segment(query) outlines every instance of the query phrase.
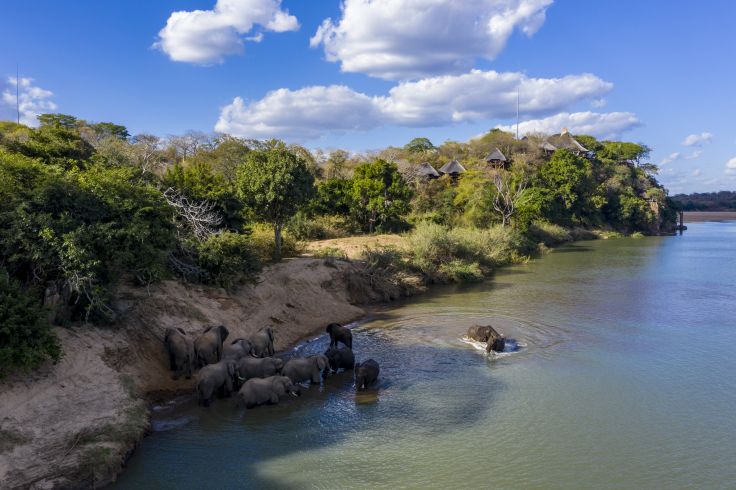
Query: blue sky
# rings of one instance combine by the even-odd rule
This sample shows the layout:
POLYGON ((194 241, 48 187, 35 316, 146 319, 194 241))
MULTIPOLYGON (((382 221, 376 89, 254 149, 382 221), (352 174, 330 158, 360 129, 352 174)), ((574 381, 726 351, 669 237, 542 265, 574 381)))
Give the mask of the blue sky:
POLYGON ((448 139, 466 140, 495 126, 513 126, 517 89, 522 105, 522 131, 558 131, 562 125, 601 136, 644 142, 653 148, 652 161, 661 165, 660 179, 674 192, 736 189, 736 29, 736 1, 667 2, 564 0, 346 0, 342 11, 340 0, 228 0, 126 1, 76 0, 72 2, 38 1, 5 3, 1 18, 0 81, 0 118, 11 119, 16 115, 10 101, 16 62, 20 64, 24 101, 25 117, 50 108, 93 121, 111 121, 126 125, 134 133, 177 134, 190 129, 210 132, 216 129, 248 137, 279 137, 315 148, 343 148, 356 151, 403 144, 415 136, 427 136, 436 144, 448 139))

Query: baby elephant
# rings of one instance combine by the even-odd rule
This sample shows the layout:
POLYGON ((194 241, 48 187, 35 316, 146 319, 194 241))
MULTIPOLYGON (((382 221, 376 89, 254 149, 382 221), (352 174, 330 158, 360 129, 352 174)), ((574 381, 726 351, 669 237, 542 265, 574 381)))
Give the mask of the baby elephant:
POLYGON ((352 335, 351 330, 337 323, 331 323, 326 327, 326 331, 330 336, 330 348, 337 347, 337 343, 340 342, 352 350, 352 335))
POLYGON ((253 378, 266 378, 281 373, 284 363, 281 359, 270 357, 262 358, 244 357, 237 362, 237 376, 240 381, 246 381, 253 378))
POLYGON ((238 394, 238 405, 242 404, 249 408, 268 403, 273 404, 277 404, 287 393, 296 396, 300 396, 300 390, 298 386, 294 385, 288 377, 284 376, 272 376, 267 378, 254 378, 250 379, 243 385, 238 394))
POLYGON ((469 338, 480 342, 486 342, 487 344, 486 351, 489 352, 493 351, 498 352, 502 352, 505 347, 505 338, 491 326, 474 325, 469 328, 467 335, 469 338))
POLYGON ((252 346, 248 340, 241 338, 239 338, 232 341, 230 344, 223 347, 222 355, 222 359, 230 359, 236 361, 236 362, 250 354, 252 346))
POLYGON ((227 397, 232 394, 234 386, 236 374, 236 368, 235 361, 229 360, 224 360, 217 363, 208 365, 204 367, 199 371, 197 384, 198 400, 200 405, 208 407, 213 397, 217 394, 223 397, 227 397))
POLYGON ((364 362, 355 365, 355 370, 356 390, 363 390, 367 389, 369 385, 373 383, 377 380, 380 370, 379 364, 374 359, 369 359, 364 362))
POLYGON ((328 366, 328 360, 326 355, 314 355, 304 358, 297 358, 291 359, 285 363, 282 372, 283 375, 289 377, 293 383, 297 383, 310 380, 312 384, 316 384, 320 383, 322 373, 328 366))
POLYGON ((337 372, 341 368, 346 370, 353 369, 355 360, 352 350, 346 347, 338 348, 333 347, 327 350, 325 354, 328 359, 330 368, 333 372, 337 372))

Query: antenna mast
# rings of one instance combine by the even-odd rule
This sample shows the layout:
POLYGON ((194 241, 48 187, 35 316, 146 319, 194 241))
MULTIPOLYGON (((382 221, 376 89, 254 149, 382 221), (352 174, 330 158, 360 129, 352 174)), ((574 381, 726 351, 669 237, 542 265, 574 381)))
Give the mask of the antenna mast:
POLYGON ((16 67, 16 105, 17 119, 17 123, 20 124, 19 98, 19 66, 17 62, 16 67))
POLYGON ((519 137, 519 110, 520 90, 520 86, 517 86, 517 97, 516 118, 516 138, 518 141, 519 137))

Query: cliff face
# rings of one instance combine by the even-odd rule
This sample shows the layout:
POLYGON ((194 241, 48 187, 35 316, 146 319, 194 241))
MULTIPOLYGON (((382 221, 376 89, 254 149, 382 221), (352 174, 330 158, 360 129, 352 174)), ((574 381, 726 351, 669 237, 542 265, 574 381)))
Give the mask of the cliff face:
POLYGON ((195 379, 172 381, 162 341, 166 327, 177 326, 196 336, 205 325, 223 324, 230 330, 230 339, 248 336, 265 325, 274 328, 276 349, 284 350, 307 336, 317 334, 330 322, 347 323, 363 315, 364 311, 350 302, 345 272, 351 264, 303 258, 286 261, 264 270, 259 283, 231 294, 219 289, 167 281, 147 288, 120 288, 116 306, 122 319, 118 324, 107 327, 56 328, 64 350, 64 358, 57 365, 48 365, 29 376, 15 376, 0 382, 0 488, 61 488, 98 486, 114 479, 126 456, 145 433, 149 417, 143 395, 151 392, 193 390, 195 379))

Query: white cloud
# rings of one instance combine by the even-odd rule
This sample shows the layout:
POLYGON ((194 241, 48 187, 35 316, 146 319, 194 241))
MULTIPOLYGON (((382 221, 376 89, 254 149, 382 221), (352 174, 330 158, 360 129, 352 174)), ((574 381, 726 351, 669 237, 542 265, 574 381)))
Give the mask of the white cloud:
POLYGON ((701 169, 699 168, 697 168, 692 171, 691 176, 696 177, 700 176, 701 174, 701 169))
POLYGON ((711 143, 713 136, 710 132, 703 132, 699 134, 690 134, 680 143, 684 146, 700 146, 705 143, 711 143))
POLYGON ((736 157, 734 157, 729 160, 726 164, 726 173, 729 174, 736 174, 736 157))
MULTIPOLYGON (((602 138, 614 138, 622 133, 640 125, 640 121, 635 114, 628 112, 621 112, 601 113, 587 112, 569 113, 565 112, 546 118, 521 122, 518 129, 521 134, 537 133, 550 134, 559 133, 562 128, 568 128, 571 133, 591 135, 602 138)), ((498 127, 505 131, 515 132, 516 125, 507 125, 498 127)))
POLYGON ((220 132, 256 138, 276 137, 302 140, 315 138, 332 131, 364 130, 390 124, 414 127, 441 126, 456 123, 505 118, 515 115, 518 87, 520 91, 520 111, 527 116, 539 116, 553 113, 581 100, 600 96, 612 89, 612 85, 590 74, 572 75, 555 79, 528 78, 524 74, 474 70, 469 73, 457 76, 449 75, 402 83, 392 88, 387 96, 371 96, 357 92, 345 86, 315 86, 296 90, 280 89, 268 93, 263 99, 246 104, 241 98, 237 98, 222 110, 215 129, 220 132))
POLYGON ((280 32, 297 30, 299 26, 297 19, 281 8, 281 0, 217 0, 213 10, 176 11, 172 13, 168 19, 166 25, 159 33, 159 37, 154 46, 167 54, 172 60, 205 65, 222 62, 226 56, 242 53, 244 41, 259 42, 262 38, 262 32, 258 32, 251 36, 245 37, 256 25, 266 30, 280 32))
POLYGON ((323 46, 327 61, 340 62, 342 71, 363 73, 386 79, 413 79, 440 74, 465 72, 472 67, 476 58, 494 59, 504 48, 514 30, 519 29, 528 36, 532 35, 544 24, 546 8, 552 4, 551 0, 343 0, 341 18, 336 22, 331 19, 325 19, 309 42, 312 47, 323 46))
MULTIPOLYGON (((51 99, 54 94, 50 91, 33 85, 33 79, 21 77, 18 81, 18 106, 20 114, 20 123, 35 127, 38 123, 36 118, 40 114, 56 111, 57 106, 51 99)), ((2 103, 5 107, 5 113, 9 113, 12 109, 13 117, 8 119, 16 119, 16 77, 8 77, 2 95, 2 103)))
POLYGON ((673 162, 681 157, 681 153, 679 152, 673 152, 666 157, 660 161, 660 165, 666 165, 673 162))
POLYGON ((591 107, 596 108, 601 108, 606 106, 608 101, 604 98, 597 98, 599 99, 594 99, 591 103, 591 107))
POLYGON ((696 150, 691 153, 683 156, 684 159, 689 160, 694 160, 699 159, 703 152, 702 150, 696 150))

